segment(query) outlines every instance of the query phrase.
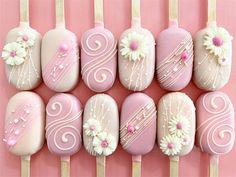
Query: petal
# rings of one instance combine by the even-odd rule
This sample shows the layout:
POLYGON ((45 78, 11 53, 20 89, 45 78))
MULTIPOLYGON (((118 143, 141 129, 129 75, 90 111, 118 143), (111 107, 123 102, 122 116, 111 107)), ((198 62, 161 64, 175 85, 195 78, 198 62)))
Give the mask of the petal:
POLYGON ((95 148, 94 146, 94 151, 100 155, 102 154, 103 150, 104 149, 100 146, 96 146, 95 148))

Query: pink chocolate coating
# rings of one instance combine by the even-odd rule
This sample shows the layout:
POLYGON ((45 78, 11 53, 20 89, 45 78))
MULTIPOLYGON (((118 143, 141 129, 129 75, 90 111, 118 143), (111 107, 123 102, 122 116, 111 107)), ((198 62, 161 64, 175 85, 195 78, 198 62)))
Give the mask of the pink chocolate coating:
POLYGON ((224 93, 216 91, 217 92, 211 92, 201 95, 198 99, 196 103, 197 111, 197 140, 198 144, 202 151, 206 152, 211 155, 220 155, 228 153, 233 147, 235 139, 234 116, 234 109, 232 104, 228 96, 224 93))
POLYGON ((57 94, 50 99, 47 105, 46 110, 47 114, 46 125, 46 132, 47 144, 50 152, 59 156, 68 156, 72 155, 77 152, 80 148, 82 143, 81 133, 82 129, 82 109, 81 104, 78 99, 74 96, 69 94, 57 94))
POLYGON ((81 44, 81 57, 82 77, 86 85, 92 90, 96 92, 103 92, 108 90, 112 87, 116 77, 117 59, 117 42, 112 33, 104 28, 103 24, 97 24, 96 27, 85 32, 82 37, 81 44))
POLYGON ((123 148, 128 152, 133 155, 142 155, 146 154, 152 150, 155 143, 156 133, 156 107, 154 101, 150 97, 145 94, 141 93, 135 93, 128 96, 125 100, 122 106, 121 112, 120 127, 120 140, 123 148))
POLYGON ((42 42, 42 65, 43 79, 46 86, 55 91, 60 92, 64 92, 72 90, 76 85, 79 79, 79 62, 78 45, 76 35, 60 26, 55 29, 51 30, 44 35, 42 42))
POLYGON ((177 24, 173 24, 167 29, 161 32, 158 37, 157 42, 157 60, 156 58, 157 66, 157 77, 161 87, 167 90, 174 91, 178 91, 182 89, 187 86, 190 81, 192 76, 193 58, 193 44, 192 39, 190 33, 183 29, 178 28, 177 24))
POLYGON ((6 146, 10 152, 16 155, 23 156, 31 155, 35 153, 40 150, 44 143, 44 135, 45 113, 45 107, 42 99, 36 94, 32 92, 20 92, 15 95, 9 100, 6 111, 5 126, 4 138, 3 140, 6 144, 6 146))

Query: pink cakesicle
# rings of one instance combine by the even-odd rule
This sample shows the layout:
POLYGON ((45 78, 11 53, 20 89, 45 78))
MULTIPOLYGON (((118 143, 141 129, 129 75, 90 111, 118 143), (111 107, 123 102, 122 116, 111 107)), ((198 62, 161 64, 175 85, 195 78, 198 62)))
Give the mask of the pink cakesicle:
POLYGON ((108 95, 104 94, 98 94, 93 96, 87 101, 84 109, 83 124, 83 143, 86 150, 90 155, 96 156, 97 166, 97 177, 105 177, 105 157, 111 155, 116 149, 118 144, 119 138, 119 121, 118 108, 116 103, 114 99, 108 95))
POLYGON ((227 30, 221 27, 217 26, 216 19, 216 0, 208 0, 208 18, 207 27, 201 30, 196 34, 194 42, 194 49, 195 47, 194 54, 195 58, 194 59, 194 81, 197 87, 209 91, 213 91, 218 90, 225 86, 228 82, 230 78, 231 73, 232 57, 232 41, 233 37, 229 33, 227 30))
POLYGON ((123 103, 121 111, 120 128, 120 141, 123 149, 132 155, 133 167, 133 175, 137 173, 141 174, 141 156, 146 154, 152 150, 155 144, 156 134, 156 107, 154 101, 150 97, 143 93, 133 93, 127 97, 123 103), (135 168, 136 165, 140 168, 135 168))
POLYGON ((87 31, 82 35, 81 44, 81 57, 82 77, 85 84, 92 90, 96 92, 104 92, 108 90, 112 87, 116 77, 117 59, 117 42, 115 38, 112 33, 108 30, 104 28, 103 19, 103 0, 94 0, 95 27, 87 31))
POLYGON ((150 31, 141 27, 140 12, 140 0, 132 0, 132 27, 123 32, 120 38, 119 45, 118 66, 119 64, 119 77, 121 82, 123 86, 130 90, 137 91, 141 91, 147 88, 151 83, 153 79, 155 67, 155 41, 153 36, 150 31))
POLYGON ((170 177, 178 176, 178 170, 179 156, 183 156, 189 154, 193 148, 194 144, 195 136, 195 126, 196 122, 195 113, 195 107, 192 101, 186 94, 179 92, 173 92, 165 95, 159 100, 158 107, 158 121, 157 125, 158 125, 157 131, 158 143, 162 152, 169 157, 170 161, 170 177))
POLYGON ((30 92, 25 92, 18 93, 11 98, 8 103, 6 111, 5 122, 4 141, 8 150, 15 155, 21 156, 21 175, 23 176, 30 175, 30 155, 34 154, 40 150, 44 143, 45 138, 44 137, 45 113, 45 107, 42 99, 36 93, 30 92))
MULTIPOLYGON (((82 129, 82 109, 81 104, 78 99, 74 96, 70 94, 65 94, 61 93, 54 96, 50 99, 47 105, 46 110, 47 115, 46 120, 46 134, 47 144, 50 152, 60 157, 61 157, 61 165, 65 164, 69 166, 70 156, 78 152, 82 144, 82 139, 81 135, 82 129)), ((63 175, 63 170, 62 173, 63 175)))
POLYGON ((201 95, 196 102, 197 114, 197 143, 201 150, 207 153, 211 156, 210 165, 210 175, 214 174, 218 174, 218 166, 219 156, 229 153, 232 149, 235 141, 235 130, 234 123, 235 125, 234 116, 234 109, 232 104, 228 96, 224 93, 216 91, 217 92, 211 92, 201 95))
POLYGON ((28 0, 20 0, 20 23, 19 27, 13 29, 8 32, 5 43, 2 53, 2 58, 5 62, 5 70, 7 78, 10 84, 11 84, 16 88, 20 90, 31 90, 35 88, 40 84, 42 80, 41 75, 40 53, 41 45, 41 36, 36 30, 32 29, 29 25, 29 10, 28 6, 29 4, 28 0))
POLYGON ((65 29, 64 12, 64 0, 56 0, 56 18, 57 22, 56 24, 56 28, 47 32, 44 36, 42 42, 42 65, 43 79, 46 86, 55 91, 60 92, 66 92, 72 90, 76 85, 79 79, 79 59, 78 44, 76 35, 69 30, 65 29))
POLYGON ((156 61, 157 77, 161 87, 167 90, 172 91, 177 91, 181 90, 187 86, 190 81, 192 76, 193 60, 193 43, 192 38, 190 33, 183 29, 178 27, 177 12, 178 14, 178 1, 174 0, 170 0, 169 3, 169 27, 163 31, 158 35, 157 44, 157 56, 156 61), (174 10, 177 13, 173 13, 174 10))

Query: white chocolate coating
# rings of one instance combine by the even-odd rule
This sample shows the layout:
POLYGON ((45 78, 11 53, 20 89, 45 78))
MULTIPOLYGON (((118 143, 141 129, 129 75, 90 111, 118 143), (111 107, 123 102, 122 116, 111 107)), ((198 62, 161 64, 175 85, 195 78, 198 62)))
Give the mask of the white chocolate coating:
POLYGON ((33 46, 29 48, 26 50, 27 54, 23 63, 19 65, 14 65, 14 66, 7 64, 5 64, 5 68, 7 77, 10 83, 18 89, 21 90, 31 90, 37 87, 41 82, 41 68, 40 59, 41 39, 41 35, 35 30, 29 27, 27 23, 22 23, 20 26, 9 31, 6 38, 6 44, 12 43, 13 42, 17 42, 17 40, 21 37, 21 33, 29 34, 30 33, 35 37, 33 46))
POLYGON ((6 109, 5 128, 5 136, 3 140, 6 144, 6 146, 10 152, 16 155, 22 156, 31 155, 35 153, 40 150, 44 143, 45 137, 44 139, 45 111, 45 107, 42 99, 36 93, 30 92, 20 92, 15 95, 10 99, 6 109))

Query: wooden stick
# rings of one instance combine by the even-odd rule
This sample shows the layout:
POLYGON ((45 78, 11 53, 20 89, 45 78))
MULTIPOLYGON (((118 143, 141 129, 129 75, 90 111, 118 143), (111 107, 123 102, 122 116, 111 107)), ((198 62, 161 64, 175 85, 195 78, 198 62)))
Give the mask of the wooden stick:
POLYGON ((168 158, 170 159, 170 177, 178 177, 179 165, 179 158, 177 155, 176 157, 172 157, 168 158))
POLYGON ((170 21, 177 20, 178 20, 178 0, 169 0, 169 19, 170 21))
POLYGON ((65 23, 64 10, 64 0, 56 0, 56 22, 57 26, 59 24, 64 24, 65 23))
POLYGON ((219 160, 219 156, 211 156, 210 159, 210 171, 209 169, 210 175, 208 176, 213 177, 218 177, 219 172, 218 168, 219 160))
POLYGON ((132 177, 141 177, 141 156, 132 156, 132 177))
POLYGON ((97 177, 105 177, 105 169, 106 157, 104 156, 97 156, 96 159, 97 177))
POLYGON ((61 160, 61 177, 70 177, 70 157, 62 157, 61 160))
POLYGON ((30 156, 22 156, 21 159, 21 177, 30 177, 30 156))
POLYGON ((208 23, 211 22, 216 22, 216 0, 208 0, 208 23))
POLYGON ((95 23, 99 23, 103 22, 103 0, 94 0, 94 13, 95 23))
POLYGON ((140 25, 141 21, 140 23, 141 16, 140 7, 140 0, 132 0, 132 25, 140 25))
POLYGON ((29 22, 29 0, 20 0, 20 22, 29 22))

